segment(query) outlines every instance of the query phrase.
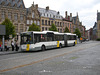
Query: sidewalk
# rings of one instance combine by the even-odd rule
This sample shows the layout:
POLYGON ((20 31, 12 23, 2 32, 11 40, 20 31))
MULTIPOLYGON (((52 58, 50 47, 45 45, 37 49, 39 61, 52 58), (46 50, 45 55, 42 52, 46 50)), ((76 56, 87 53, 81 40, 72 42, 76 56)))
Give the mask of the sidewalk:
POLYGON ((10 49, 7 51, 0 51, 0 56, 3 55, 11 54, 15 54, 21 52, 20 48, 18 51, 13 51, 10 49))

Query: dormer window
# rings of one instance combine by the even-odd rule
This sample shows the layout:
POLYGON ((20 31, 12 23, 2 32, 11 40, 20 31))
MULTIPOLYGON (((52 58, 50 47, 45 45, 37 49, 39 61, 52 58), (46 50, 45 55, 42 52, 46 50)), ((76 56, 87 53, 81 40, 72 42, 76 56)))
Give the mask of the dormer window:
POLYGON ((14 1, 16 0, 11 0, 14 1))
POLYGON ((53 15, 53 18, 55 18, 55 15, 53 15))
POLYGON ((11 3, 9 3, 8 6, 11 6, 11 3))
POLYGON ((20 9, 21 8, 24 6, 20 5, 20 9))
POLYGON ((48 13, 47 16, 48 18, 48 13))
POLYGON ((17 1, 20 2, 21 2, 21 0, 17 1))
POLYGON ((51 15, 50 13, 50 17, 51 19, 51 15))
POLYGON ((17 7, 17 4, 14 4, 14 7, 17 7))
POLYGON ((8 1, 10 0, 6 0, 8 1))
POLYGON ((1 4, 2 5, 6 4, 5 3, 4 0, 1 4))
POLYGON ((34 18, 34 13, 32 13, 32 18, 34 18))

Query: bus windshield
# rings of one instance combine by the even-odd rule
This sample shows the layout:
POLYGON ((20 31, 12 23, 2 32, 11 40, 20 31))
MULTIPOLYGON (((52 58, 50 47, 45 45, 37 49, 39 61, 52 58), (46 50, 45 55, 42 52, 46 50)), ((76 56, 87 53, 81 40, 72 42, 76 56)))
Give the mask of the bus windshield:
POLYGON ((21 44, 33 44, 33 34, 30 32, 26 33, 22 33, 21 36, 21 44))

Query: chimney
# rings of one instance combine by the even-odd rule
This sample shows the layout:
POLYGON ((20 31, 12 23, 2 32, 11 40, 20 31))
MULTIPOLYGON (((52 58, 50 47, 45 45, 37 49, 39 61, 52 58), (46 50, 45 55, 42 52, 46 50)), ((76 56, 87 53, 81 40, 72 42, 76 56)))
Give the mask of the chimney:
POLYGON ((67 20, 67 10, 65 13, 65 17, 67 20))
POLYGON ((58 10, 57 14, 60 14, 58 10))
POLYGON ((46 10, 49 10, 49 6, 48 7, 47 5, 46 10))
POLYGON ((98 9, 97 12, 98 14, 98 9))
POLYGON ((38 9, 38 4, 35 5, 36 9, 38 9))
POLYGON ((77 19, 78 17, 78 11, 77 13, 77 19))
POLYGON ((34 0, 32 6, 34 7, 34 0))
POLYGON ((70 21, 72 21, 72 13, 70 13, 70 21))
POLYGON ((70 17, 72 17, 72 13, 70 13, 70 17))

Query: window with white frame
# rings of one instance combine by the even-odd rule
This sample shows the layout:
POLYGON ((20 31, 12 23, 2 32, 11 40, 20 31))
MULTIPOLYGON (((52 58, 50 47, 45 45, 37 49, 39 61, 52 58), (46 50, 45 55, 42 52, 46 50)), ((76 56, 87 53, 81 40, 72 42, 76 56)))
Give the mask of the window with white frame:
POLYGON ((11 19, 11 13, 9 11, 8 15, 8 18, 11 19))
POLYGON ((29 24, 29 20, 27 20, 27 24, 29 24))
POLYGON ((37 21, 37 25, 40 25, 40 23, 41 22, 37 21))
POLYGON ((5 12, 3 10, 2 15, 3 20, 5 17, 5 12))
POLYGON ((33 20, 31 20, 31 25, 33 22, 33 20))
POLYGON ((36 24, 36 21, 33 22, 36 24))
POLYGON ((34 13, 32 13, 32 18, 34 18, 34 13))
POLYGON ((27 27, 26 31, 28 31, 29 27, 27 27))
POLYGON ((24 17, 22 13, 20 16, 20 20, 24 20, 24 17))
POLYGON ((14 20, 17 20, 18 18, 18 14, 16 12, 14 15, 14 20))

